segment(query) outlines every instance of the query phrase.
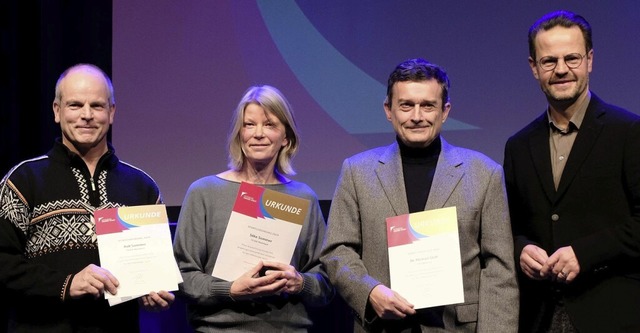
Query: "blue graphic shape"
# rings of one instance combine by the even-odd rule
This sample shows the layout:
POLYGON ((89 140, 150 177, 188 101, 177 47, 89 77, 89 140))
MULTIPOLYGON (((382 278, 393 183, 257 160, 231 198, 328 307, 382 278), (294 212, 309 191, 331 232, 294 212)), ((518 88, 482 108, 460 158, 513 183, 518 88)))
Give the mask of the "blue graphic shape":
POLYGON ((423 234, 414 229, 410 222, 410 218, 408 217, 407 216, 408 221, 407 225, 409 229, 411 234, 416 238, 414 239, 419 239, 431 237, 429 235, 423 234))
POLYGON ((122 230, 127 230, 132 229, 138 227, 138 225, 134 225, 127 222, 121 218, 120 217, 119 212, 116 216, 119 222, 123 228, 122 230))
MULTIPOLYGON (((350 134, 369 134, 394 132, 386 118, 382 116, 383 99, 386 94, 386 86, 377 81, 351 62, 338 51, 316 29, 293 0, 257 0, 258 7, 271 36, 283 58, 301 83, 318 104, 339 124, 350 134)), ((443 130, 464 130, 477 129, 478 127, 450 118, 443 126, 443 130)))
POLYGON ((266 210, 266 208, 263 203, 264 203, 264 199, 263 198, 265 191, 263 191, 260 196, 259 203, 258 205, 263 218, 266 220, 270 220, 268 219, 274 220, 273 216, 266 210))

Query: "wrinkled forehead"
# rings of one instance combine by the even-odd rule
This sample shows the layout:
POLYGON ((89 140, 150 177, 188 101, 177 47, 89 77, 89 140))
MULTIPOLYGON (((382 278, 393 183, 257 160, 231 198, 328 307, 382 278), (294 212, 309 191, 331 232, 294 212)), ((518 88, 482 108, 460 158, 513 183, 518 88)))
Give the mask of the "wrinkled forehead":
POLYGON ((60 94, 61 99, 70 99, 74 98, 79 99, 85 99, 89 98, 96 99, 103 99, 108 100, 110 95, 107 81, 104 78, 101 74, 94 71, 81 71, 72 71, 60 81, 60 94))
POLYGON ((393 95, 393 99, 396 99, 404 97, 414 95, 412 96, 432 97, 438 99, 442 97, 443 89, 442 85, 434 78, 429 78, 422 80, 411 80, 399 81, 394 84, 392 88, 393 95))

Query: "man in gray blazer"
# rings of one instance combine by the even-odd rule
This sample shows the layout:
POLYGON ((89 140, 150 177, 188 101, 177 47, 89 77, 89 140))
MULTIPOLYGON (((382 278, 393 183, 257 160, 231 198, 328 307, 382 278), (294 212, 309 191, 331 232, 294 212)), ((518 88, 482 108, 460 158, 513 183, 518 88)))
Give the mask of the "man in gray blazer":
POLYGON ((328 220, 328 228, 321 259, 333 284, 354 313, 356 332, 516 332, 518 319, 518 292, 515 275, 512 239, 502 167, 481 153, 450 145, 441 137, 440 132, 451 108, 449 100, 449 79, 443 69, 422 59, 410 59, 398 65, 389 77, 384 110, 396 133, 396 143, 359 153, 345 160, 333 199, 328 220), (437 307, 417 309, 393 288, 390 281, 386 218, 415 212, 454 206, 457 212, 460 253, 462 266, 464 302, 437 307))
POLYGON ((529 66, 548 102, 548 107, 536 119, 508 139, 505 149, 504 167, 514 235, 521 294, 520 332, 546 332, 615 333, 640 332, 640 153, 640 116, 605 102, 589 90, 589 75, 593 68, 594 54, 591 25, 581 16, 568 11, 556 11, 543 16, 529 28, 529 66))

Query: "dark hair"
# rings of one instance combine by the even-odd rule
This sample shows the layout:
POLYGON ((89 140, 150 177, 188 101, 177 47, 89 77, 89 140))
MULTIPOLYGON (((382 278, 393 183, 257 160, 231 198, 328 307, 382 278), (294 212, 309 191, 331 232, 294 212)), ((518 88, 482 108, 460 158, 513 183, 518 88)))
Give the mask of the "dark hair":
POLYGON ((536 56, 534 40, 538 33, 542 30, 546 31, 558 26, 569 28, 575 26, 579 27, 583 35, 587 53, 593 48, 592 35, 592 30, 590 25, 585 18, 570 11, 561 10, 557 11, 551 12, 543 16, 530 27, 528 34, 529 54, 532 59, 536 60, 536 56))
POLYGON ((417 82, 434 79, 439 83, 442 88, 442 101, 443 107, 449 100, 449 95, 450 81, 445 71, 439 66, 431 63, 421 58, 416 58, 407 60, 397 65, 393 72, 389 75, 387 87, 387 97, 385 103, 390 105, 392 98, 392 87, 398 82, 410 81, 417 82))

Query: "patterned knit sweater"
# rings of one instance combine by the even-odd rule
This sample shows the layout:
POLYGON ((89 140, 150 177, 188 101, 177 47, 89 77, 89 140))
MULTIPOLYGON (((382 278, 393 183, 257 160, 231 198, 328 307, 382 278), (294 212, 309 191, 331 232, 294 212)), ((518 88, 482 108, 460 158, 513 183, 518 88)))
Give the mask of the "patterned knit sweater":
POLYGON ((138 332, 138 309, 136 300, 110 307, 103 298, 94 298, 70 299, 69 288, 74 275, 90 264, 99 265, 97 243, 92 212, 96 209, 161 203, 161 197, 158 187, 152 178, 141 170, 118 160, 111 145, 108 151, 100 160, 93 177, 80 157, 69 150, 57 139, 53 147, 46 155, 22 162, 9 171, 0 184, 0 283, 7 288, 12 299, 11 305, 15 307, 12 323, 19 332, 81 332, 89 330, 93 332, 138 332))

